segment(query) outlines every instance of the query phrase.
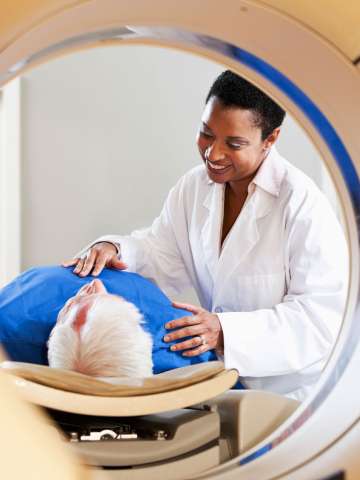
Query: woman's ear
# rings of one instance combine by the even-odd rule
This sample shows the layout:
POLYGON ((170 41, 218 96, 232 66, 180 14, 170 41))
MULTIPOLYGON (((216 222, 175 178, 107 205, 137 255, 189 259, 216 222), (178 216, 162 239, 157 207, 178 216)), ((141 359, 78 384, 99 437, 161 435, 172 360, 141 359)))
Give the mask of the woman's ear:
POLYGON ((271 132, 265 140, 264 142, 263 149, 268 151, 277 140, 280 133, 281 128, 279 127, 277 127, 271 132))

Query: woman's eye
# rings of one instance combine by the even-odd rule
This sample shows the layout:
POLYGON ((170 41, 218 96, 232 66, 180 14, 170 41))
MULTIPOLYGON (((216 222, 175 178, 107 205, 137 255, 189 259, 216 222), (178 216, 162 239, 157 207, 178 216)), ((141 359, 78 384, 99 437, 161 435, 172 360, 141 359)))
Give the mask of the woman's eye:
POLYGON ((240 144, 228 143, 229 148, 236 150, 238 150, 246 146, 246 144, 240 144))
POLYGON ((213 138, 213 135, 209 133, 202 131, 200 131, 201 136, 205 137, 206 138, 213 138))

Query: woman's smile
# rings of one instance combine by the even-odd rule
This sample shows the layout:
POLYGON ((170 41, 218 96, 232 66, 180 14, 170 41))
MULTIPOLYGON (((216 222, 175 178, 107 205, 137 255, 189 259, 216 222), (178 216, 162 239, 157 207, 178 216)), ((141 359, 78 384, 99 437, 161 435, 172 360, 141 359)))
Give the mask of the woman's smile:
POLYGON ((227 173, 232 167, 232 165, 230 164, 226 165, 222 165, 214 162, 209 161, 211 160, 206 160, 206 165, 209 171, 214 174, 217 175, 227 173))

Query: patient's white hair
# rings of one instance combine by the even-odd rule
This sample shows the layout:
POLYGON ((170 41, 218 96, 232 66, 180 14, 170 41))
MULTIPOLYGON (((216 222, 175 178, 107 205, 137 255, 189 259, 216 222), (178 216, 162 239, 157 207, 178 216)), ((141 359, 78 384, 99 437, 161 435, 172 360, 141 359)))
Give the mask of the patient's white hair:
POLYGON ((95 298, 79 328, 74 328, 76 320, 76 309, 65 316, 62 321, 57 323, 51 332, 48 344, 48 358, 50 367, 72 370, 91 376, 104 377, 146 377, 152 375, 152 339, 150 334, 142 328, 143 317, 135 306, 119 297, 112 295, 106 295, 95 298))

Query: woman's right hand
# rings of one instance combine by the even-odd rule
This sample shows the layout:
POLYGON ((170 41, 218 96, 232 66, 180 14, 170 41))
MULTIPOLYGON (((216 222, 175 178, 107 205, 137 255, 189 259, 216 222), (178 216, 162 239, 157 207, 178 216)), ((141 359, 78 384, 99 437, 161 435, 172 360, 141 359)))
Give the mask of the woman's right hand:
POLYGON ((112 243, 106 242, 99 242, 88 250, 85 256, 75 258, 71 260, 62 263, 63 267, 75 266, 73 273, 82 277, 89 275, 90 273, 94 276, 99 275, 105 267, 114 268, 114 269, 123 270, 127 268, 127 266, 123 261, 118 258, 118 253, 116 247, 112 243))

